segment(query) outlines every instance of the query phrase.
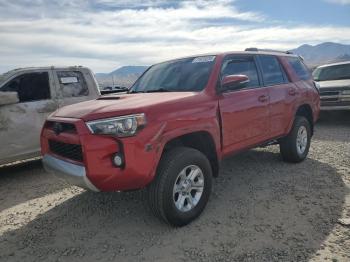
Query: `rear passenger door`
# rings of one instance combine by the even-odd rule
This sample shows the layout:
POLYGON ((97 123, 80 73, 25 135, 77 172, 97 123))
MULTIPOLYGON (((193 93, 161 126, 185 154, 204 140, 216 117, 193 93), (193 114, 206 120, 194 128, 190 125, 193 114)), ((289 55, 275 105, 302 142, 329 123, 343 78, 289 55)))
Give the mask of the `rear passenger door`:
POLYGON ((258 59, 264 87, 268 90, 270 100, 269 105, 269 110, 270 114, 269 121, 269 126, 271 138, 274 138, 283 135, 286 131, 289 124, 291 120, 291 116, 293 113, 294 105, 298 95, 298 89, 293 83, 289 82, 287 75, 284 69, 279 60, 277 56, 271 55, 258 55, 258 59))
POLYGON ((268 107, 269 101, 267 89, 262 88, 260 81, 255 57, 251 55, 246 55, 242 56, 232 55, 225 58, 222 65, 221 72, 221 80, 224 76, 231 75, 245 75, 249 78, 249 82, 240 88, 235 90, 229 90, 221 92, 219 103, 222 122, 223 150, 225 155, 235 151, 252 146, 263 141, 269 137, 269 120, 268 122, 269 111, 268 107))
POLYGON ((60 107, 92 99, 89 88, 88 89, 87 81, 83 73, 80 71, 60 69, 54 69, 54 73, 56 85, 56 91, 58 95, 58 99, 60 107))

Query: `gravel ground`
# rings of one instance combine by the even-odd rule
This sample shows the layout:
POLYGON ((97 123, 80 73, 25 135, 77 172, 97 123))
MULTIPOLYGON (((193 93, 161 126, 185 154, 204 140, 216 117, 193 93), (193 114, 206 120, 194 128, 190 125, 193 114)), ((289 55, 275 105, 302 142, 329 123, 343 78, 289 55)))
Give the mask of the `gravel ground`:
POLYGON ((120 193, 91 193, 75 187, 69 186, 44 172, 40 162, 33 162, 13 167, 0 168, 0 261, 318 261, 322 260, 337 261, 350 261, 350 226, 339 224, 339 219, 350 218, 350 113, 324 114, 317 126, 309 158, 301 164, 289 164, 282 162, 276 146, 252 150, 224 160, 219 178, 215 180, 211 198, 204 212, 198 220, 183 228, 172 228, 163 224, 153 217, 145 204, 142 192, 120 193))

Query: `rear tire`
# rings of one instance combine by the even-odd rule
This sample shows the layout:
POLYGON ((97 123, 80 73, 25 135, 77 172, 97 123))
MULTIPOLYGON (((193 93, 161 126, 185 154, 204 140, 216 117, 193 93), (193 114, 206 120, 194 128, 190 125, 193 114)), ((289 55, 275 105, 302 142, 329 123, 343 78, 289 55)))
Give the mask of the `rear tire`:
POLYGON ((212 180, 212 172, 210 164, 206 156, 196 149, 184 147, 178 147, 164 153, 159 164, 156 176, 147 189, 148 201, 151 209, 155 216, 169 224, 175 226, 183 226, 189 223, 198 217, 206 206, 211 192, 212 180))
POLYGON ((280 141, 280 152, 282 156, 283 160, 287 162, 298 163, 302 161, 306 158, 308 154, 311 141, 311 127, 309 121, 305 117, 301 116, 296 116, 294 121, 293 126, 289 134, 280 141))

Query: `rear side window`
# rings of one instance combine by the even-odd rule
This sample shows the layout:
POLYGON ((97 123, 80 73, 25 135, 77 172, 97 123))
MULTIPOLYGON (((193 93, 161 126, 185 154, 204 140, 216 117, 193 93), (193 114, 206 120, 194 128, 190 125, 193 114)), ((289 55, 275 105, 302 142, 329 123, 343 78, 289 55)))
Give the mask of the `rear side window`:
POLYGON ((257 68, 254 60, 253 57, 248 57, 246 58, 230 58, 225 61, 224 62, 221 70, 221 74, 222 78, 228 75, 245 75, 249 78, 249 82, 245 85, 245 88, 248 88, 259 87, 259 82, 257 68))
POLYGON ((261 55, 262 56, 259 56, 260 62, 262 69, 262 73, 265 86, 282 84, 286 82, 285 79, 282 69, 278 60, 275 56, 261 55))
POLYGON ((28 102, 33 101, 46 100, 51 98, 48 72, 36 72, 34 73, 28 73, 17 76, 0 89, 0 91, 4 91, 4 92, 8 91, 17 92, 20 102, 28 102))
POLYGON ((57 74, 60 86, 60 93, 61 93, 63 97, 75 97, 86 96, 90 93, 89 92, 86 82, 82 73, 78 71, 58 71, 57 74))
POLYGON ((290 57, 289 59, 288 57, 288 62, 291 66, 295 72, 301 80, 306 80, 310 79, 311 75, 311 74, 309 70, 302 61, 298 58, 294 57, 290 57))

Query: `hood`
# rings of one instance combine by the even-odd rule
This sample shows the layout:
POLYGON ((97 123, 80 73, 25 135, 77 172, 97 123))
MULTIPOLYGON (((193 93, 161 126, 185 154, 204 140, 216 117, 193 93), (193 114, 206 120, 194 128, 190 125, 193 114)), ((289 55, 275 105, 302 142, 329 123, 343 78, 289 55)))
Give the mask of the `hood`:
POLYGON ((323 88, 339 88, 346 87, 350 88, 350 79, 346 79, 344 80, 339 80, 321 81, 317 82, 320 86, 321 90, 323 88))
POLYGON ((77 118, 87 121, 104 118, 113 117, 137 113, 144 113, 150 108, 161 104, 163 105, 172 104, 177 101, 192 97, 199 93, 193 92, 169 92, 167 93, 149 93, 127 94, 103 96, 95 100, 88 101, 66 106, 61 108, 54 112, 52 116, 56 117, 77 118))

